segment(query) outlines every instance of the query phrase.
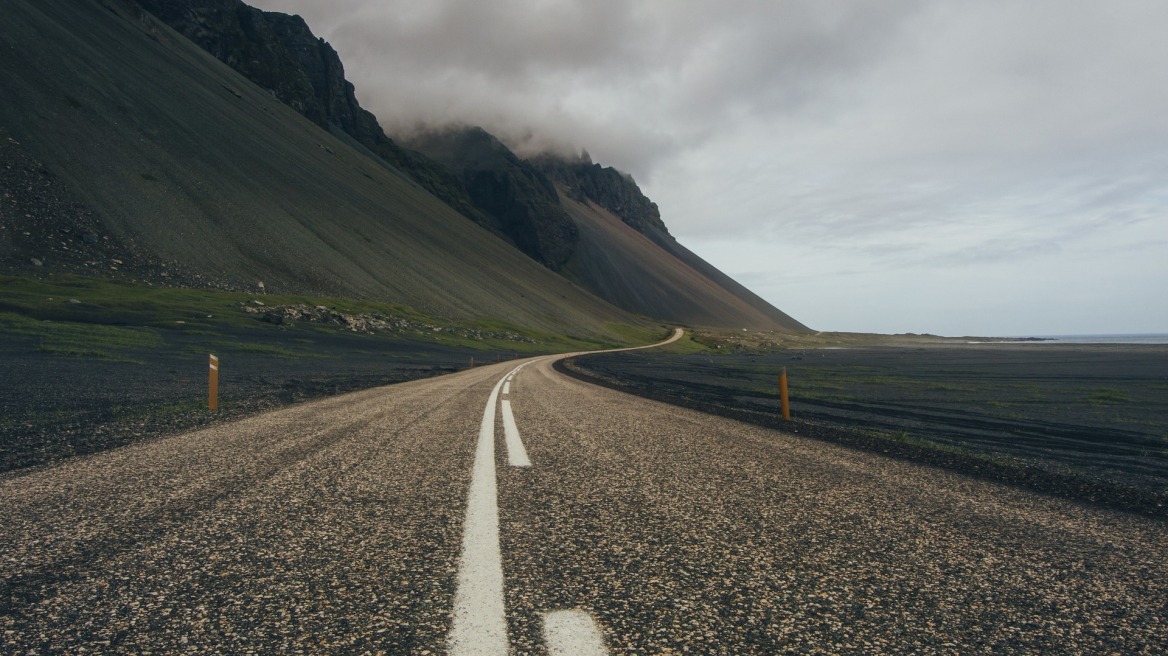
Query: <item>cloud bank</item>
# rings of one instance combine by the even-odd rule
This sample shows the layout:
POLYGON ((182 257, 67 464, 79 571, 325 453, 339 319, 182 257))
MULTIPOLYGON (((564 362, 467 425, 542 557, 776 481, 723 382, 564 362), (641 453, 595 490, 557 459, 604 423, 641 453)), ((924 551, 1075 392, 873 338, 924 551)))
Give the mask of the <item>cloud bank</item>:
POLYGON ((918 1, 914 0, 750 2, 543 0, 524 1, 260 0, 257 7, 303 15, 315 32, 337 47, 362 101, 391 133, 450 122, 480 124, 523 152, 587 149, 596 160, 630 172, 660 206, 670 229, 691 248, 804 322, 823 329, 991 333, 1168 331, 1168 303, 1160 302, 1168 280, 1168 93, 1167 4, 1156 0, 918 1))

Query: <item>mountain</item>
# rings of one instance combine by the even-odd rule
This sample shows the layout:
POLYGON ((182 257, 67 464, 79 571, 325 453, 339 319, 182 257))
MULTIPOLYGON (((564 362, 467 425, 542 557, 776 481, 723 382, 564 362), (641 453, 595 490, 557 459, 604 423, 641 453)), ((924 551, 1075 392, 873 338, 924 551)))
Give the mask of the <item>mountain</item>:
POLYGON ((544 156, 534 159, 533 164, 557 183, 571 201, 566 204, 582 233, 577 254, 565 269, 566 275, 619 307, 669 320, 702 325, 767 329, 778 328, 795 332, 808 332, 808 328, 772 305, 683 246, 669 233, 656 205, 642 193, 632 177, 615 169, 595 164, 585 151, 578 159, 544 156), (643 239, 632 237, 605 214, 617 217, 626 226, 641 235, 643 239), (607 266, 596 265, 602 259, 612 262, 607 266))
POLYGON ((628 310, 668 321, 804 331, 806 327, 786 315, 679 244, 669 234, 656 205, 642 194, 630 175, 593 163, 586 153, 577 159, 546 155, 523 161, 487 132, 477 127, 447 127, 411 137, 405 149, 385 135, 374 117, 357 104, 353 85, 344 79, 343 65, 333 48, 315 36, 301 18, 253 8, 238 0, 138 0, 140 4, 199 45, 321 126, 343 132, 414 179, 465 216, 503 237, 535 260, 566 275, 607 300, 628 310), (557 184, 576 203, 595 203, 656 243, 665 253, 652 249, 638 251, 637 276, 626 275, 622 266, 599 267, 587 261, 589 256, 614 261, 597 242, 578 252, 580 226, 557 196, 557 184), (679 262, 700 275, 683 277, 701 284, 669 288, 679 262), (728 293, 738 300, 712 298, 706 283, 714 282, 716 298, 728 293), (743 304, 749 308, 742 312, 729 310, 743 304), (702 309, 718 307, 720 312, 702 309))
POLYGON ((585 150, 579 158, 573 159, 552 155, 543 155, 532 159, 532 164, 549 178, 563 185, 569 198, 581 203, 593 202, 617 216, 625 223, 639 232, 645 233, 650 230, 663 234, 668 234, 668 230, 662 219, 657 205, 644 195, 631 177, 612 167, 604 167, 593 162, 585 150))
POLYGON ((423 187, 463 214, 483 225, 491 223, 470 201, 460 179, 426 158, 401 147, 386 135, 374 115, 361 107, 356 98, 354 85, 346 79, 342 62, 330 44, 315 36, 301 17, 254 8, 239 0, 137 0, 137 4, 226 64, 322 128, 346 135, 387 163, 405 172, 423 187))
POLYGON ((459 128, 450 127, 416 136, 409 145, 461 178, 472 203, 490 218, 491 226, 511 240, 522 251, 555 271, 560 269, 575 251, 578 229, 561 204, 559 196, 552 182, 530 163, 518 157, 497 139, 479 127, 459 128))
POLYGON ((42 5, 25 1, 5 3, 0 26, 5 104, 0 109, 0 131, 10 138, 7 150, 32 188, 42 184, 78 212, 10 209, 12 226, 26 226, 38 212, 57 218, 31 230, 29 238, 0 239, 0 269, 36 266, 81 272, 107 258, 118 271, 167 276, 173 282, 230 287, 333 294, 393 300, 446 316, 495 316, 542 327, 599 329, 609 320, 629 321, 631 314, 674 323, 800 331, 807 329, 691 253, 670 236, 656 206, 642 194, 630 176, 589 161, 542 156, 525 161, 480 127, 447 128, 411 138, 406 147, 386 135, 372 114, 360 107, 337 53, 298 17, 255 9, 237 0, 57 0, 42 5))
POLYGON ((5 0, 0 9, 0 138, 15 155, 4 164, 34 169, 14 173, 30 189, 5 190, 6 213, 28 227, 0 242, 0 269, 49 275, 67 258, 56 250, 127 244, 118 254, 91 251, 92 270, 111 276, 139 268, 162 267, 198 284, 255 290, 261 280, 268 291, 372 298, 402 303, 434 315, 454 318, 491 317, 570 334, 605 332, 605 323, 639 321, 534 261, 438 199, 396 169, 310 121, 132 3, 115 0, 5 0), (53 205, 42 198, 49 192, 61 198, 53 205))
POLYGON ((801 332, 809 330, 679 244, 669 233, 655 204, 643 194, 631 177, 614 169, 594 164, 587 155, 575 160, 551 155, 522 160, 493 137, 478 127, 449 127, 413 137, 406 144, 463 177, 475 203, 490 215, 500 214, 482 203, 485 197, 499 200, 499 205, 525 220, 500 223, 501 229, 517 243, 527 233, 538 245, 554 245, 555 260, 550 262, 542 253, 532 255, 573 281, 620 308, 660 320, 695 325, 801 332))

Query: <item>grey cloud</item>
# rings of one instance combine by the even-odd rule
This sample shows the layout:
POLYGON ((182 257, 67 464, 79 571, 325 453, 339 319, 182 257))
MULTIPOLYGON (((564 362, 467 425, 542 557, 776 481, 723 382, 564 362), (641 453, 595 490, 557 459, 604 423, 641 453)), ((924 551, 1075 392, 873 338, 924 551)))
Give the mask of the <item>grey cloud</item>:
POLYGON ((813 102, 824 80, 865 64, 888 43, 917 1, 825 3, 813 0, 777 3, 678 1, 639 2, 580 0, 541 3, 523 2, 344 0, 326 3, 304 0, 258 0, 258 7, 303 15, 315 31, 337 47, 362 101, 393 131, 406 131, 418 125, 452 122, 478 123, 506 138, 531 136, 517 146, 586 148, 600 160, 621 166, 639 178, 648 178, 657 162, 683 149, 693 149, 717 133, 719 125, 751 115, 762 115, 813 102))
MULTIPOLYGON (((267 9, 300 14, 339 50, 360 99, 392 133, 448 122, 480 124, 525 154, 545 149, 588 150, 596 160, 631 173, 659 206, 672 231, 700 254, 717 253, 728 273, 758 282, 760 290, 790 290, 770 254, 783 251, 798 259, 801 273, 825 282, 819 296, 799 287, 800 320, 820 327, 815 312, 838 318, 850 284, 888 295, 924 272, 920 296, 977 298, 986 277, 1037 273, 1080 290, 1100 287, 1083 278, 1090 269, 1105 270, 1115 286, 1168 285, 1168 271, 1154 249, 1128 250, 1131 243, 1154 243, 1168 233, 1168 79, 1162 71, 1168 59, 1168 4, 1160 0, 851 0, 831 1, 568 0, 483 2, 474 0, 252 0, 267 9), (935 288, 942 277, 952 289, 935 288)), ((996 301, 1047 316, 1072 315, 1030 299, 1009 299, 1016 290, 1000 289, 996 301)), ((1147 312, 1130 316, 1146 330, 1147 312)), ((767 298, 787 310, 785 297, 767 298)))

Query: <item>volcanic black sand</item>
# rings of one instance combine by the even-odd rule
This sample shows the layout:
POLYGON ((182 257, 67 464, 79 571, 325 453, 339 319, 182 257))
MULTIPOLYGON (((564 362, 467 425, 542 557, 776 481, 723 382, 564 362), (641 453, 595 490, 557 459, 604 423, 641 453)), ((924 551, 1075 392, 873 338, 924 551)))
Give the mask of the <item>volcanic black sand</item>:
POLYGON ((166 346, 117 351, 115 359, 47 353, 37 339, 6 335, 0 342, 0 472, 36 465, 251 414, 306 399, 438 375, 467 368, 473 356, 480 363, 514 355, 444 345, 301 330, 266 332, 258 343, 255 331, 224 328, 212 335, 197 331, 157 331, 166 346), (215 352, 221 363, 219 410, 213 414, 207 410, 209 352, 215 352))
POLYGON ((1008 344, 987 345, 789 350, 772 354, 680 355, 653 351, 590 355, 565 363, 567 372, 645 396, 933 464, 1061 495, 1164 516, 1168 499, 1168 346, 1008 344), (778 373, 785 367, 788 371, 793 422, 781 421, 777 388, 778 373))

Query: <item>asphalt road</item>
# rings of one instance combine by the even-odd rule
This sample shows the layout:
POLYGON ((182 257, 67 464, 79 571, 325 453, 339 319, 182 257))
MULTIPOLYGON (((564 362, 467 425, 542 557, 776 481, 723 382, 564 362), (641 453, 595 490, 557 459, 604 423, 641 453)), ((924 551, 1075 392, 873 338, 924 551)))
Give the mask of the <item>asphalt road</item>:
POLYGON ((253 418, 0 477, 0 653, 376 653, 399 654, 488 653, 493 645, 515 654, 1044 653, 1163 653, 1168 632, 1168 527, 1164 522, 1079 505, 681 409, 581 383, 556 373, 547 358, 531 361, 505 382, 514 362, 306 403, 253 418), (506 400, 529 464, 513 467, 514 437, 508 446, 506 400))

